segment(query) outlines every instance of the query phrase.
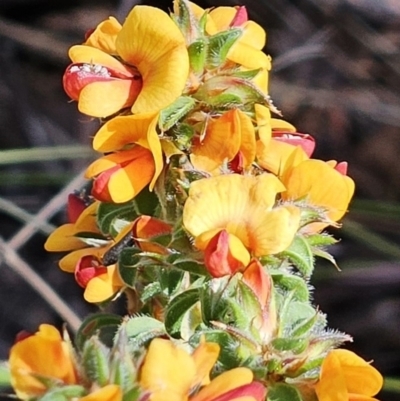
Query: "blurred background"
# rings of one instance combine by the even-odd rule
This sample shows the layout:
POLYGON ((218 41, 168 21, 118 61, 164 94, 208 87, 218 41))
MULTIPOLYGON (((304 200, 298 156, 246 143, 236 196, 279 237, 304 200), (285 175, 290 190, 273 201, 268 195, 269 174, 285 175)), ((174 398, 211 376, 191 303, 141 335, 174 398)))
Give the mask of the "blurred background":
MULTIPOLYGON (((400 2, 395 0, 278 0, 196 1, 203 7, 246 4, 250 17, 267 29, 268 43, 265 51, 273 57, 273 71, 270 78, 270 95, 287 120, 301 132, 313 135, 318 143, 314 158, 349 162, 349 174, 357 183, 356 195, 342 229, 332 233, 341 240, 332 250, 341 270, 319 262, 313 279, 315 303, 327 314, 330 326, 352 335, 355 341, 347 346, 374 363, 388 379, 387 389, 397 386, 390 377, 400 377, 400 65, 400 2)), ((95 156, 91 149, 91 138, 98 126, 98 122, 80 114, 63 91, 61 81, 64 70, 69 63, 67 48, 83 41, 85 32, 110 15, 116 16, 121 23, 133 5, 142 2, 130 0, 0 0, 0 7, 0 360, 6 359, 15 335, 21 330, 35 331, 40 323, 47 322, 60 326, 67 319, 74 322, 96 309, 83 301, 81 289, 75 284, 72 276, 60 271, 57 265, 59 255, 47 254, 43 248, 44 240, 54 227, 66 222, 65 205, 67 194, 86 185, 80 174, 95 156), (47 293, 47 301, 37 292, 47 293), (28 282, 36 283, 36 290, 28 282)), ((169 10, 172 2, 147 0, 143 3, 169 10)), ((383 391, 380 401, 394 401, 399 399, 398 393, 383 391)))

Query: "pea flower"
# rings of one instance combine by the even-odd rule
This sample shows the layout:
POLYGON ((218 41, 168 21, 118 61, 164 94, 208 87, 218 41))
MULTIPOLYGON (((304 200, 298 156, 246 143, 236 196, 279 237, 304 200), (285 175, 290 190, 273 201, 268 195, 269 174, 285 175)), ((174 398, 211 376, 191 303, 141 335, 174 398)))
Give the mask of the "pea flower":
POLYGON ((185 228, 194 238, 194 245, 199 249, 205 252, 205 265, 213 277, 219 277, 234 273, 245 268, 250 261, 251 256, 258 257, 279 253, 290 245, 299 227, 300 217, 300 211, 297 207, 289 205, 275 206, 277 194, 283 192, 285 188, 278 178, 271 174, 264 174, 257 176, 243 176, 236 174, 228 174, 199 180, 192 183, 189 192, 189 196, 184 206, 183 215, 183 223, 185 228))
POLYGON ((189 60, 184 38, 178 28, 166 13, 157 8, 148 6, 135 6, 126 19, 122 26, 114 19, 102 22, 83 45, 73 46, 68 53, 73 63, 67 68, 63 79, 65 92, 74 100, 78 100, 78 108, 82 113, 95 117, 108 117, 125 108, 131 108, 132 113, 156 112, 172 103, 181 94, 184 89, 189 70, 189 60))
POLYGON ((41 324, 37 333, 24 338, 13 345, 10 351, 9 363, 11 376, 11 383, 16 393, 19 398, 25 400, 42 395, 47 391, 47 387, 40 379, 55 381, 59 381, 65 385, 73 384, 77 384, 77 375, 74 366, 73 358, 69 344, 63 340, 59 332, 55 327, 45 324, 41 324))
POLYGON ((367 362, 351 351, 343 349, 335 349, 328 353, 322 364, 319 381, 315 386, 315 390, 319 401, 377 401, 373 396, 377 394, 382 387, 383 381, 382 375, 373 367, 367 362))
POLYGON ((104 124, 97 133, 93 142, 93 149, 108 153, 92 163, 86 171, 86 178, 94 178, 92 194, 96 199, 105 202, 123 203, 132 199, 148 184, 151 191, 163 167, 163 160, 161 144, 156 129, 158 113, 145 113, 136 115, 124 116, 118 116, 104 124))
POLYGON ((140 374, 140 383, 142 388, 150 393, 150 401, 162 401, 166 400, 185 401, 195 401, 234 400, 247 396, 249 400, 260 401, 264 399, 266 391, 261 383, 253 382, 253 373, 248 368, 235 368, 222 374, 210 381, 209 374, 218 357, 219 351, 219 344, 202 342, 191 355, 171 342, 163 339, 154 339, 150 344, 140 374))

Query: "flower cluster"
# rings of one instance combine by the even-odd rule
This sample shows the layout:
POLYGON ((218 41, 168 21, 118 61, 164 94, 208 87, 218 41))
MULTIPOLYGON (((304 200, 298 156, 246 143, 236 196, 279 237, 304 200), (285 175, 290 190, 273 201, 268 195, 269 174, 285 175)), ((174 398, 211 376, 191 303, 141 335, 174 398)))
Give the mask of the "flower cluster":
POLYGON ((9 361, 14 390, 21 399, 103 401, 189 401, 262 400, 325 401, 373 400, 383 384, 380 372, 352 352, 337 348, 351 337, 327 327, 326 317, 312 302, 309 282, 318 256, 335 263, 327 248, 337 242, 324 229, 339 226, 354 193, 354 182, 347 174, 347 163, 312 159, 315 141, 284 120, 268 94, 268 78, 272 60, 263 51, 267 35, 261 26, 248 19, 246 7, 221 7, 205 10, 186 0, 174 0, 171 15, 151 6, 135 6, 122 25, 114 17, 102 22, 88 34, 84 43, 70 48, 71 65, 65 70, 63 86, 83 114, 100 119, 100 127, 93 139, 93 149, 103 154, 87 168, 86 175, 92 184, 90 193, 71 194, 68 201, 68 223, 54 230, 44 246, 51 252, 69 252, 59 261, 60 269, 74 274, 75 280, 84 290, 85 300, 104 308, 117 297, 125 296, 128 305, 126 318, 104 312, 86 318, 73 344, 52 326, 42 325, 37 334, 20 338, 11 350, 9 361))

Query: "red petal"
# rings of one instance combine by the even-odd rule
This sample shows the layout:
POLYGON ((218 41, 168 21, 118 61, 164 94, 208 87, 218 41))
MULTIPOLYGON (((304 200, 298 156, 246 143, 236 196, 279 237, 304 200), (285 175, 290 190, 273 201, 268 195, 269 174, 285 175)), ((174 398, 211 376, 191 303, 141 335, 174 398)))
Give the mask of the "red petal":
POLYGON ((237 8, 237 11, 235 16, 230 24, 230 27, 233 27, 240 26, 247 21, 248 21, 248 17, 247 10, 245 6, 241 6, 237 8))
POLYGON ((107 268, 101 265, 99 260, 97 258, 90 255, 88 255, 81 258, 78 262, 75 269, 75 280, 82 288, 86 288, 89 281, 93 278, 99 275, 103 274, 107 272, 107 268))
POLYGON ((335 170, 342 174, 342 175, 346 176, 347 174, 348 167, 348 163, 346 162, 340 162, 335 166, 335 170))
POLYGON ((260 401, 264 400, 266 396, 267 390, 264 385, 258 382, 251 382, 253 383, 243 385, 237 388, 231 390, 209 401, 228 401, 237 399, 243 397, 252 397, 256 401, 260 401))
POLYGON ((315 140, 311 135, 299 133, 274 131, 273 130, 272 135, 273 139, 295 146, 301 146, 305 153, 310 157, 314 151, 315 147, 315 140))

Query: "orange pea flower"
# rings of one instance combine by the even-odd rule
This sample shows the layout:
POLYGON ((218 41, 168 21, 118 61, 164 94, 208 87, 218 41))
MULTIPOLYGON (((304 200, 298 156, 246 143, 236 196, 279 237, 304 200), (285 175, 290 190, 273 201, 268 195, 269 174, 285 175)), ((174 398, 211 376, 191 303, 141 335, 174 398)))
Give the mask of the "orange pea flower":
POLYGON ((152 190, 158 177, 162 170, 163 166, 162 148, 156 129, 159 114, 145 114, 116 117, 103 125, 97 133, 93 142, 93 149, 104 152, 114 152, 102 157, 91 164, 86 171, 86 178, 94 178, 92 194, 96 199, 105 202, 123 203, 132 199, 147 185, 152 190), (124 147, 131 147, 125 151, 124 147))
POLYGON ((120 386, 113 384, 109 384, 85 396, 80 398, 79 401, 122 401, 123 397, 123 394, 120 386))
POLYGON ((257 176, 245 176, 234 174, 228 174, 199 180, 192 183, 189 192, 189 196, 184 206, 183 215, 183 224, 187 231, 194 236, 194 243, 197 248, 204 251, 207 256, 206 265, 212 275, 218 277, 241 270, 250 262, 251 256, 259 257, 279 253, 290 245, 299 227, 300 217, 300 211, 297 207, 289 205, 283 206, 275 206, 277 194, 283 192, 285 188, 278 178, 271 174, 264 174, 257 176), (220 264, 229 268, 219 268, 218 257, 214 258, 214 263, 209 264, 210 257, 209 253, 210 247, 215 249, 221 256, 220 264), (215 240, 216 235, 222 242, 216 247, 215 240), (226 255, 232 255, 234 260, 230 265, 231 258, 226 255), (228 235, 223 234, 224 230, 228 235))
POLYGON ((24 400, 43 395, 47 390, 46 386, 37 378, 59 381, 66 385, 77 384, 77 377, 72 354, 68 343, 63 340, 59 332, 55 327, 45 324, 41 324, 38 332, 19 341, 13 345, 10 351, 9 363, 11 376, 11 383, 18 397, 24 400))
POLYGON ((236 169, 241 170, 249 168, 255 157, 255 131, 251 120, 248 116, 238 109, 228 111, 218 118, 212 118, 208 121, 204 139, 198 137, 194 140, 190 158, 193 165, 196 169, 213 174, 219 174, 221 166, 225 162, 230 162, 240 154, 241 161, 236 169))
POLYGON ((315 390, 319 401, 378 401, 372 397, 379 392, 383 384, 383 379, 381 374, 367 362, 351 351, 343 349, 334 349, 325 358, 321 367, 320 378, 315 386, 315 390))
POLYGON ((70 222, 59 227, 54 230, 47 239, 44 246, 47 251, 54 252, 59 252, 72 251, 58 262, 61 270, 72 273, 75 271, 75 267, 78 261, 83 257, 89 255, 99 258, 106 252, 112 242, 103 237, 103 244, 98 246, 94 246, 86 242, 86 238, 92 234, 94 238, 102 238, 102 234, 97 225, 96 218, 96 212, 99 202, 94 202, 83 210, 77 218, 75 222, 70 222), (85 233, 82 237, 78 235, 85 233))
POLYGON ((265 388, 259 383, 253 382, 253 374, 248 368, 236 368, 222 374, 210 382, 209 374, 218 357, 220 346, 215 343, 201 343, 192 355, 175 345, 170 340, 154 339, 150 345, 140 372, 140 384, 142 388, 150 393, 150 401, 163 401, 167 400, 182 401, 208 401, 217 400, 221 396, 225 400, 234 400, 246 396, 251 400, 261 401, 265 396, 265 388), (200 391, 195 394, 200 386, 204 386, 200 391))
POLYGON ((286 187, 286 191, 282 194, 282 198, 290 200, 304 199, 310 204, 326 209, 326 220, 331 223, 311 223, 304 228, 308 232, 316 232, 321 230, 330 224, 334 224, 342 218, 347 211, 348 206, 354 193, 355 187, 354 181, 346 175, 346 168, 347 164, 338 163, 334 161, 326 162, 314 159, 310 159, 302 161, 298 164, 288 168, 281 178, 286 187))
POLYGON ((183 91, 189 71, 189 63, 185 40, 179 29, 168 15, 158 8, 147 6, 135 6, 126 19, 122 26, 113 18, 102 22, 83 45, 73 46, 69 52, 72 63, 65 72, 63 81, 66 92, 73 99, 78 101, 78 108, 82 113, 95 117, 106 117, 114 114, 124 108, 130 107, 133 113, 156 112, 172 103, 183 91))

